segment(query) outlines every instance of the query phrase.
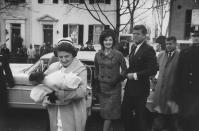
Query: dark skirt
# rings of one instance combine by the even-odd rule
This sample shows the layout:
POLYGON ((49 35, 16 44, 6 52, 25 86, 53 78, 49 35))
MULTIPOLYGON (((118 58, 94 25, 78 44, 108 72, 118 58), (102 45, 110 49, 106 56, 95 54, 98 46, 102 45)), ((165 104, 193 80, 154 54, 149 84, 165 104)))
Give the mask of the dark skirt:
POLYGON ((100 107, 100 113, 102 118, 105 119, 110 120, 115 119, 119 119, 121 115, 121 83, 119 83, 114 87, 113 87, 108 83, 102 82, 98 83, 100 84, 101 92, 99 95, 100 107))

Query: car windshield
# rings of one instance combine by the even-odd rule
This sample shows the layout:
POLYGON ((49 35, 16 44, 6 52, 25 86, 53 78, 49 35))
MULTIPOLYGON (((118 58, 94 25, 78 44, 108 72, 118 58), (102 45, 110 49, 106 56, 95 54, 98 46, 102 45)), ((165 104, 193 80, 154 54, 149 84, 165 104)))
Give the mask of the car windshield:
POLYGON ((47 67, 48 63, 48 59, 41 59, 39 60, 34 64, 28 68, 24 69, 24 73, 29 74, 31 74, 33 72, 44 72, 47 67))

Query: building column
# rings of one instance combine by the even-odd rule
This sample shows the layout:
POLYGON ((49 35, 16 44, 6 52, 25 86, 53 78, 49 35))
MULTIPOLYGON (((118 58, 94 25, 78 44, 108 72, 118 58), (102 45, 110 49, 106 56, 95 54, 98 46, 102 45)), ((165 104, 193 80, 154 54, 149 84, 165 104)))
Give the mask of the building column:
POLYGON ((23 40, 23 43, 21 44, 26 45, 25 40, 26 42, 25 37, 26 39, 25 34, 25 23, 19 23, 21 24, 21 28, 20 31, 21 29, 20 34, 23 40))
POLYGON ((7 46, 9 49, 10 51, 11 49, 11 30, 10 23, 7 21, 5 21, 5 26, 6 24, 5 28, 8 32, 9 33, 5 35, 7 36, 4 37, 6 37, 5 42, 7 46))

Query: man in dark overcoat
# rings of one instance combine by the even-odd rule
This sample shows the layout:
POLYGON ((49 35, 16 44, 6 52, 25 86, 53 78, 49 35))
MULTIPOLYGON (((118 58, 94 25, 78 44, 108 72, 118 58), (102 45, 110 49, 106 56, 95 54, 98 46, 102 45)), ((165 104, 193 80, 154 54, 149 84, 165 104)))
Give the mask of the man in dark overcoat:
POLYGON ((175 101, 179 107, 179 123, 182 128, 183 131, 198 131, 199 129, 199 30, 197 29, 191 34, 191 38, 193 42, 193 43, 189 48, 182 50, 179 56, 179 62, 177 68, 177 74, 176 79, 177 77, 175 92, 175 101))
POLYGON ((149 77, 156 74, 157 72, 157 68, 158 64, 157 63, 156 54, 153 48, 147 44, 146 38, 147 30, 145 26, 143 25, 135 25, 133 29, 133 38, 136 44, 137 45, 133 47, 131 52, 129 56, 129 65, 128 72, 126 76, 127 78, 127 82, 125 88, 124 96, 122 106, 122 117, 124 124, 125 131, 134 131, 133 129, 135 129, 135 131, 146 131, 147 130, 146 123, 146 117, 145 113, 147 97, 149 96, 150 88, 150 82, 149 77), (131 122, 134 118, 135 122, 131 122))
POLYGON ((1 54, 0 55, 0 129, 3 130, 3 129, 5 125, 4 125, 6 121, 5 118, 6 118, 6 114, 8 109, 8 92, 6 88, 7 86, 12 87, 14 86, 14 81, 12 73, 10 68, 9 65, 7 58, 8 57, 6 57, 1 54))

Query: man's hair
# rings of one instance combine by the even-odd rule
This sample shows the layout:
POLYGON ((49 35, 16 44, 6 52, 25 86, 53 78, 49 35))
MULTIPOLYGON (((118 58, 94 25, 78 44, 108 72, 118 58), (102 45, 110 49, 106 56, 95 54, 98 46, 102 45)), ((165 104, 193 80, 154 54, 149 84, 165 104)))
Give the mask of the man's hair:
POLYGON ((173 40, 175 43, 177 40, 175 36, 171 36, 165 39, 168 41, 173 40))
POLYGON ((143 25, 135 25, 133 28, 133 30, 141 30, 142 32, 142 34, 146 35, 147 34, 147 30, 145 26, 143 25))

